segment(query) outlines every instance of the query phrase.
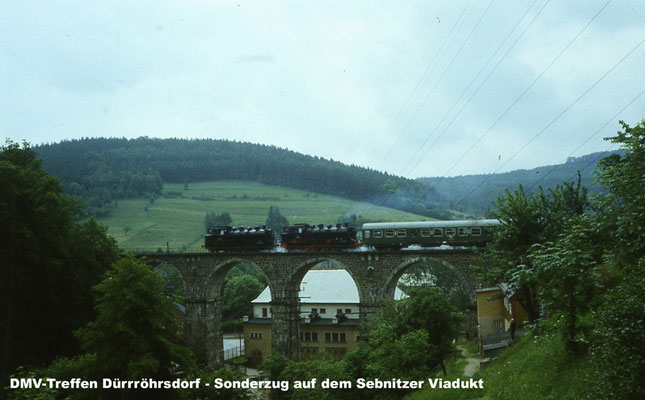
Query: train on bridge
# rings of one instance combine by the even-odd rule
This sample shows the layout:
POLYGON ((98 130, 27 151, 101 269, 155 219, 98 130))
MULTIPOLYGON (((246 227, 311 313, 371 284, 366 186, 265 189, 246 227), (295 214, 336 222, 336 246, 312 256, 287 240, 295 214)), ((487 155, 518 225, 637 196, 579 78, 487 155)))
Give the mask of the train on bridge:
POLYGON ((477 220, 430 221, 414 222, 364 223, 360 231, 348 224, 322 225, 297 224, 286 227, 278 234, 265 226, 243 227, 218 226, 207 230, 204 247, 211 252, 260 251, 272 250, 281 247, 287 250, 308 250, 312 251, 349 250, 364 246, 372 247, 377 250, 397 250, 412 246, 430 247, 449 246, 471 246, 484 247, 492 238, 492 231, 500 222, 494 219, 477 220))

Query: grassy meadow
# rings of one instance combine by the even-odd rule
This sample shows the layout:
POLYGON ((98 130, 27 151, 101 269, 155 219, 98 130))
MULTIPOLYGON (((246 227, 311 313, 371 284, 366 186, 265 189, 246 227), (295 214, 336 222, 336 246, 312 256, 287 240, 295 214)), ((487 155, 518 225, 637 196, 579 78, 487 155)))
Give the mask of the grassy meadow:
POLYGON ((118 241, 120 247, 126 249, 166 249, 167 244, 171 251, 186 250, 200 251, 203 241, 204 229, 204 217, 207 212, 228 212, 232 216, 234 226, 264 225, 270 206, 277 206, 290 223, 334 224, 340 216, 353 214, 366 216, 373 221, 402 221, 431 220, 429 218, 385 207, 377 207, 371 204, 290 188, 270 186, 255 182, 243 181, 215 181, 208 182, 190 183, 186 191, 183 184, 164 184, 164 195, 153 202, 143 198, 137 199, 120 200, 109 217, 99 219, 99 222, 108 227, 108 233, 118 241))

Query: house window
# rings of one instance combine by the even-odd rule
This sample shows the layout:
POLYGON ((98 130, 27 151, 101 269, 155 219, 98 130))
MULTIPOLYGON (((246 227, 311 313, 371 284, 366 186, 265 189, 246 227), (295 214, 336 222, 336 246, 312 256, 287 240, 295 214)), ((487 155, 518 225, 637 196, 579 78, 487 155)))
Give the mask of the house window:
POLYGON ((342 314, 343 314, 343 310, 341 309, 337 309, 337 315, 342 314))
POLYGON ((266 318, 267 316, 268 318, 268 309, 266 308, 262 308, 262 317, 266 318))
POLYGON ((467 236, 468 234, 468 228, 458 228, 458 235, 461 236, 467 236))
POLYGON ((320 310, 320 314, 326 314, 326 308, 321 308, 320 310))
POLYGON ((301 340, 307 342, 318 342, 318 336, 317 332, 301 332, 301 340))
POLYGON ((392 229, 386 229, 385 232, 385 237, 388 238, 393 238, 395 234, 395 231, 392 229))
POLYGON ((454 236, 455 234, 455 229, 453 228, 446 228, 445 231, 445 235, 448 236, 454 236))
POLYGON ((251 339, 261 339, 262 337, 262 332, 251 332, 250 335, 251 339))
POLYGON ((471 228, 471 235, 474 236, 480 236, 481 234, 481 228, 479 227, 475 227, 471 228))
POLYGON ((495 320, 493 325, 494 332, 503 332, 503 320, 495 320))
POLYGON ((433 229, 432 230, 432 235, 435 236, 443 236, 443 229, 441 228, 435 228, 433 229))
POLYGON ((430 237, 430 229, 421 229, 421 236, 424 237, 430 237))
POLYGON ((325 342, 330 343, 346 343, 346 333, 340 332, 326 332, 325 335, 325 342))
POLYGON ((318 309, 316 308, 312 308, 311 311, 312 314, 316 314, 318 313, 318 309))
POLYGON ((345 309, 345 314, 351 314, 352 312, 352 310, 350 309, 345 309))
POLYGON ((398 237, 405 238, 406 236, 406 230, 404 229, 397 229, 396 232, 396 236, 398 237))
POLYGON ((374 238, 382 238, 383 236, 383 231, 381 230, 374 230, 374 238))

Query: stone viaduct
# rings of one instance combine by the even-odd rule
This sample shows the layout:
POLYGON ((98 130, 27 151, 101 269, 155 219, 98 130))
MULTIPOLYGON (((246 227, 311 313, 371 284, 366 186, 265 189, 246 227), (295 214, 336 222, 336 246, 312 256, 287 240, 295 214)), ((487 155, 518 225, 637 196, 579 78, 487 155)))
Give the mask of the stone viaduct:
POLYGON ((397 282, 403 273, 411 266, 421 261, 428 260, 441 263, 456 272, 463 280, 466 286, 473 295, 476 285, 471 267, 481 262, 477 249, 426 249, 409 251, 325 252, 287 252, 139 254, 147 265, 155 266, 164 263, 176 269, 183 279, 185 291, 186 321, 185 332, 188 344, 192 347, 206 352, 208 360, 215 366, 223 364, 223 335, 221 327, 222 312, 221 308, 224 278, 231 268, 243 261, 256 267, 266 275, 272 298, 272 323, 271 334, 273 350, 295 360, 299 359, 299 300, 298 295, 300 283, 307 271, 319 263, 327 261, 344 268, 353 278, 359 294, 360 319, 364 322, 374 313, 383 299, 392 299, 397 282))

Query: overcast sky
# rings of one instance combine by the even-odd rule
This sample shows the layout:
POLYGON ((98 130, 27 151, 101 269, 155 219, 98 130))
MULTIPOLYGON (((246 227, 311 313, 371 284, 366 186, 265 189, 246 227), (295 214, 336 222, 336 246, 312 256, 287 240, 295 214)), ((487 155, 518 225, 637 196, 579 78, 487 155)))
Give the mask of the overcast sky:
POLYGON ((645 94, 633 101, 645 88, 645 44, 637 47, 645 38, 645 1, 600 1, 524 0, 266 1, 162 0, 148 1, 53 1, 3 0, 0 9, 0 136, 38 143, 85 137, 162 137, 231 139, 273 145, 409 177, 454 175, 513 170, 563 162, 566 158, 608 149, 610 145, 601 139, 618 131, 618 118, 633 125, 645 117, 645 94))

